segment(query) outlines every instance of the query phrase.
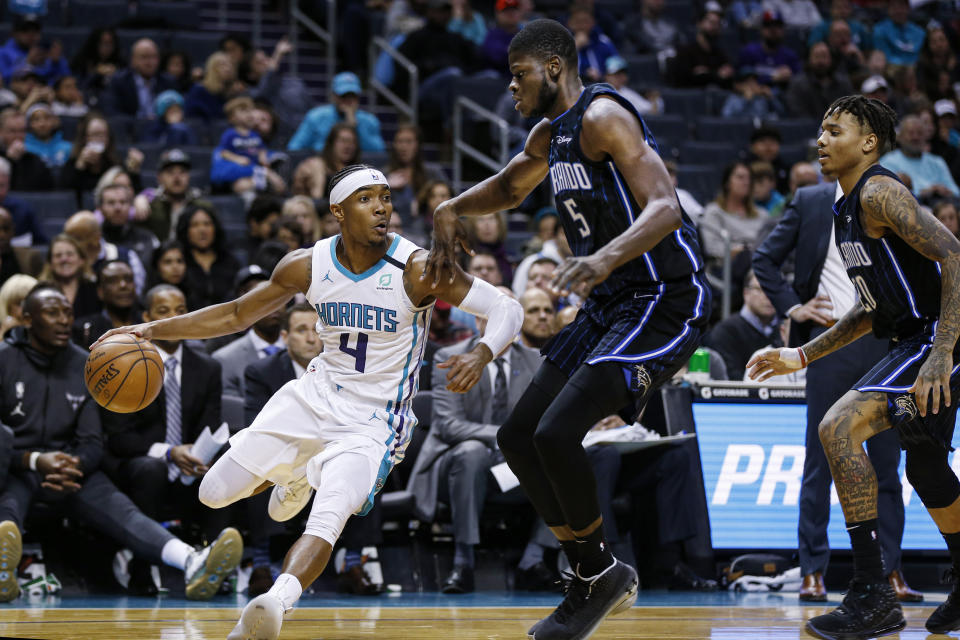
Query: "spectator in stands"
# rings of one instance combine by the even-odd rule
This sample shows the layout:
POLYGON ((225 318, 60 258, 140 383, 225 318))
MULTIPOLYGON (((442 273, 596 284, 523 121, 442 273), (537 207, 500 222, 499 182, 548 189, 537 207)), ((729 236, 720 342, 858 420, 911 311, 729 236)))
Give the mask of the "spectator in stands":
POLYGON ((190 205, 202 197, 202 191, 190 184, 191 177, 190 173, 191 163, 190 157, 180 149, 174 148, 162 152, 157 165, 157 176, 159 187, 155 190, 148 190, 136 198, 149 204, 150 214, 142 224, 152 232, 159 239, 172 238, 180 214, 190 205))
POLYGON ((776 173, 777 179, 777 188, 781 193, 786 191, 789 185, 788 167, 780 157, 780 146, 783 139, 777 127, 764 125, 751 132, 749 152, 747 158, 748 162, 759 160, 771 163, 776 173))
MULTIPOLYGON (((544 242, 540 251, 527 256, 520 262, 515 271, 511 287, 515 294, 519 296, 523 294, 530 284, 531 279, 530 272, 534 264, 538 264, 538 268, 541 272, 548 268, 539 265, 540 261, 546 257, 554 262, 554 268, 566 258, 572 255, 563 227, 558 225, 554 238, 544 242)), ((543 288, 553 295, 553 290, 549 286, 549 280, 541 286, 535 285, 543 288)), ((532 278, 533 282, 539 282, 539 277, 535 271, 532 278)))
POLYGON ((763 3, 759 0, 734 0, 728 4, 727 9, 728 22, 732 25, 738 26, 742 31, 747 30, 758 29, 761 23, 763 17, 764 11, 763 3))
MULTIPOLYGON (((69 328, 74 316, 64 295, 51 286, 36 287, 23 301, 24 316, 29 319, 29 327, 15 329, 0 349, 4 399, 0 419, 4 424, 13 425, 15 439, 10 471, 0 498, 0 519, 22 530, 31 505, 39 501, 50 503, 57 514, 74 513, 108 537, 130 548, 139 557, 183 570, 187 581, 186 597, 206 600, 216 594, 227 571, 218 576, 206 569, 207 560, 223 556, 225 544, 236 552, 226 554, 234 559, 230 570, 239 562, 243 544, 236 530, 226 529, 211 547, 199 553, 143 514, 98 468, 104 455, 99 410, 84 385, 83 368, 88 352, 70 343, 69 328), (9 388, 14 380, 26 381, 18 399, 9 388)), ((7 600, 17 597, 17 589, 3 599, 7 600)))
POLYGON ((418 193, 416 205, 411 212, 415 217, 419 218, 424 229, 432 229, 433 225, 432 218, 437 206, 443 202, 453 197, 452 188, 449 183, 444 180, 433 180, 425 183, 418 193))
POLYGON ((556 297, 551 286, 551 283, 556 271, 559 266, 559 262, 551 256, 540 256, 531 263, 527 273, 527 278, 525 291, 531 288, 538 288, 551 293, 551 297, 556 301, 556 297))
POLYGON ((508 47, 511 40, 520 31, 522 17, 519 0, 497 0, 494 13, 495 26, 488 30, 480 48, 480 53, 484 68, 492 69, 498 73, 509 75, 508 52, 508 47))
POLYGON ((28 131, 24 143, 27 151, 40 157, 48 167, 59 167, 66 163, 72 148, 71 143, 63 139, 63 135, 60 129, 60 122, 49 104, 37 102, 30 106, 26 113, 28 131))
POLYGON ((159 51, 157 45, 147 37, 135 42, 132 47, 129 67, 114 74, 111 78, 104 94, 105 112, 135 116, 141 119, 151 119, 155 116, 153 106, 156 96, 168 89, 173 89, 173 82, 159 71, 159 51))
POLYGON ((734 92, 728 95, 721 110, 721 116, 731 118, 752 118, 764 120, 775 119, 784 112, 784 107, 774 95, 771 87, 760 83, 757 70, 752 67, 742 67, 738 70, 734 83, 734 92))
POLYGON ((30 49, 21 65, 27 65, 33 68, 45 86, 52 85, 58 78, 70 75, 70 69, 66 60, 63 56, 63 45, 58 39, 51 42, 41 40, 30 49))
MULTIPOLYGON (((141 226, 135 226, 130 219, 129 213, 132 206, 133 192, 129 187, 122 184, 114 184, 104 187, 99 193, 97 203, 103 216, 102 231, 103 237, 106 241, 135 252, 140 260, 141 264, 149 264, 154 251, 159 245, 159 240, 151 231, 141 226)), ((144 272, 144 279, 137 283, 137 291, 142 294, 145 290, 146 280, 144 272)))
POLYGON ((238 33, 228 33, 221 38, 218 44, 218 52, 224 53, 228 56, 235 66, 239 65, 243 58, 249 54, 252 50, 252 46, 248 38, 238 33))
POLYGON ((472 246, 475 250, 484 250, 494 255, 497 259, 503 279, 503 283, 509 286, 512 280, 513 270, 511 262, 507 254, 505 243, 507 232, 506 212, 499 212, 482 216, 470 217, 465 221, 472 246))
POLYGON ((954 235, 960 238, 960 217, 955 201, 945 199, 940 201, 933 206, 932 211, 934 216, 954 235))
POLYGON ((861 94, 866 97, 879 100, 885 103, 889 103, 890 99, 889 86, 883 75, 872 75, 862 82, 860 89, 861 94))
POLYGON ((185 250, 182 244, 175 238, 162 242, 158 248, 154 250, 151 260, 151 269, 148 281, 148 290, 158 284, 169 284, 178 288, 187 296, 185 279, 186 273, 186 265, 185 250))
MULTIPOLYGON (((77 240, 82 248, 88 267, 89 273, 96 273, 104 262, 116 259, 121 259, 129 264, 134 274, 134 281, 138 291, 143 291, 146 280, 146 270, 137 253, 130 249, 112 243, 103 239, 103 234, 99 218, 94 213, 87 211, 80 211, 68 218, 64 226, 64 231, 77 240)), ((76 314, 80 317, 87 314, 76 314)))
POLYGON ((828 106, 839 97, 852 94, 854 91, 848 76, 834 71, 832 55, 829 46, 821 41, 810 46, 805 71, 791 79, 785 98, 787 108, 791 116, 809 118, 815 120, 822 118, 828 106))
POLYGON ((5 91, 3 95, 3 107, 16 106, 22 112, 34 102, 39 101, 47 101, 51 99, 52 90, 46 86, 34 68, 27 64, 23 64, 15 69, 9 82, 9 91, 5 91), (11 101, 9 93, 14 97, 11 101))
POLYGON ((231 127, 225 131, 213 153, 214 157, 210 177, 213 188, 223 190, 229 189, 238 194, 251 194, 270 190, 281 194, 286 188, 285 182, 272 167, 277 156, 268 151, 261 138, 252 129, 255 117, 253 101, 247 96, 230 99, 225 108, 231 127))
POLYGON ((403 123, 398 126, 390 149, 389 158, 385 171, 390 186, 394 209, 404 215, 410 213, 414 199, 421 188, 429 181, 444 180, 445 176, 441 167, 433 163, 424 161, 421 151, 421 132, 417 125, 410 123, 403 123))
POLYGON ((176 91, 182 95, 189 91, 193 84, 193 68, 190 57, 186 52, 178 50, 165 52, 161 60, 161 70, 171 81, 173 85, 172 89, 176 91))
POLYGON ((691 218, 696 225, 703 211, 703 207, 690 192, 679 186, 677 171, 677 163, 671 160, 664 161, 664 163, 675 189, 680 204, 683 209, 691 218))
POLYGON ((862 22, 853 18, 853 9, 851 0, 833 0, 830 4, 830 17, 822 21, 811 29, 807 41, 808 47, 812 47, 816 42, 827 41, 833 21, 844 21, 849 27, 851 34, 851 42, 861 51, 869 51, 872 47, 872 38, 869 27, 862 22))
POLYGON ((528 287, 519 299, 524 311, 524 318, 519 337, 522 344, 527 347, 539 351, 554 334, 556 312, 553 299, 547 291, 537 287, 528 287))
POLYGON ((39 253, 30 247, 16 247, 11 244, 14 236, 15 226, 12 216, 6 209, 0 207, 0 286, 12 276, 22 273, 32 275, 36 275, 42 267, 42 260, 39 253))
POLYGON ((116 34, 112 27, 97 27, 92 30, 79 51, 71 61, 71 67, 75 75, 80 79, 84 91, 93 98, 96 104, 107 87, 115 73, 125 65, 118 46, 116 34))
POLYGON ((339 223, 328 207, 319 209, 318 213, 320 218, 321 239, 331 237, 338 234, 340 231, 339 223))
POLYGON ((889 0, 887 6, 888 18, 876 24, 873 30, 873 43, 876 48, 883 51, 890 65, 903 66, 914 65, 917 61, 926 36, 923 28, 909 21, 910 4, 908 0, 889 0))
POLYGON ((628 100, 637 110, 641 114, 655 114, 663 111, 663 102, 656 90, 648 91, 648 96, 644 96, 628 86, 629 81, 627 63, 625 59, 618 55, 607 58, 605 65, 605 81, 613 86, 619 94, 628 100))
POLYGON ((254 101, 254 122, 253 131, 257 133, 268 147, 271 147, 277 134, 277 117, 271 105, 265 100, 259 99, 254 101))
POLYGON ((137 296, 132 269, 125 261, 117 259, 106 261, 101 264, 96 274, 97 295, 104 307, 99 313, 78 317, 74 321, 72 332, 73 341, 81 347, 87 348, 109 329, 138 323, 136 303, 137 296))
POLYGON ((536 251, 541 251, 545 243, 556 238, 559 226, 559 217, 557 211, 553 207, 547 206, 538 210, 535 214, 531 222, 534 238, 528 246, 536 244, 536 251))
POLYGON ((776 190, 775 173, 772 164, 761 161, 756 161, 750 164, 751 175, 753 184, 752 195, 755 205, 769 212, 780 208, 785 197, 776 190))
POLYGON ((711 85, 725 87, 729 87, 734 75, 734 69, 719 44, 719 37, 721 32, 723 10, 717 1, 707 2, 698 22, 694 41, 679 48, 676 56, 671 63, 672 74, 676 87, 701 87, 711 85))
POLYGON ((626 43, 639 53, 653 53, 668 52, 678 45, 680 38, 680 31, 674 20, 669 17, 662 15, 666 0, 642 0, 640 11, 627 15, 624 26, 624 32, 626 43))
POLYGON ((80 242, 71 235, 61 234, 53 238, 48 249, 46 261, 38 279, 44 282, 52 282, 65 295, 72 306, 75 317, 81 317, 99 312, 101 305, 96 292, 96 286, 89 263, 80 242))
POLYGON ((779 205, 768 210, 772 217, 780 217, 786 207, 792 200, 798 189, 805 186, 815 185, 819 182, 820 176, 816 167, 811 162, 798 162, 791 167, 789 177, 789 191, 779 205))
MULTIPOLYGON (((207 466, 192 454, 191 448, 205 426, 215 431, 221 420, 220 365, 203 352, 182 341, 155 341, 166 371, 165 382, 160 398, 139 411, 122 414, 104 410, 100 412, 106 443, 103 465, 106 472, 149 518, 160 521, 176 518, 201 525, 204 539, 214 539, 231 514, 206 507, 196 498, 200 483, 194 481, 204 475, 207 466), (193 484, 181 482, 189 479, 193 484)), ((159 285, 146 293, 143 322, 186 314, 187 310, 183 293, 168 285, 159 285)), ((146 562, 135 558, 131 563, 130 573, 134 591, 149 583, 149 568, 146 562)))
POLYGON ((80 118, 84 116, 88 113, 89 109, 84 100, 83 94, 78 87, 77 78, 73 76, 63 76, 56 81, 54 85, 55 99, 51 105, 53 113, 58 116, 66 116, 80 118))
POLYGON ((325 148, 333 126, 341 122, 354 128, 359 141, 360 151, 377 152, 385 152, 385 145, 380 132, 380 123, 375 115, 359 108, 359 96, 362 90, 358 76, 350 72, 342 72, 334 77, 331 87, 331 103, 314 108, 308 113, 288 144, 288 150, 308 150, 320 151, 325 148))
POLYGON ((33 287, 38 283, 37 279, 31 276, 23 274, 16 274, 5 280, 0 288, 0 339, 4 339, 10 329, 23 325, 22 301, 33 287))
MULTIPOLYGON (((97 217, 99 222, 103 222, 103 214, 99 207, 100 195, 104 189, 110 186, 123 186, 132 192, 134 191, 134 177, 120 166, 114 166, 107 170, 101 177, 93 191, 93 201, 96 207, 94 213, 97 217)), ((145 208, 139 212, 133 205, 129 209, 129 219, 140 221, 145 220, 149 214, 148 210, 145 208)))
POLYGON ((606 60, 611 56, 618 55, 617 49, 610 38, 597 27, 593 8, 585 3, 575 3, 570 9, 567 25, 574 37, 580 61, 579 73, 587 82, 599 82, 603 77, 606 66, 606 60))
MULTIPOLYGON (((474 10, 469 0, 453 0, 452 4, 453 8, 452 18, 448 24, 448 30, 460 35, 478 47, 482 45, 488 33, 488 29, 483 15, 479 12, 474 10)), ((497 10, 500 5, 499 1, 495 6, 497 10)))
POLYGON ((285 131, 289 132, 294 124, 301 121, 313 106, 314 102, 305 83, 297 76, 280 73, 279 69, 282 59, 292 50, 292 46, 286 38, 281 38, 275 47, 273 53, 269 56, 260 48, 248 54, 241 63, 238 70, 239 79, 247 89, 248 94, 257 102, 266 102, 274 109, 285 131))
MULTIPOLYGON (((732 256, 750 251, 758 245, 762 239, 759 235, 767 219, 767 211, 756 206, 752 199, 753 182, 749 166, 742 162, 734 162, 726 167, 723 173, 721 189, 715 200, 706 206, 700 220, 700 231, 705 255, 715 264, 719 264, 725 256, 726 247, 720 231, 725 230, 730 236, 730 251, 732 256)), ((741 379, 742 371, 735 379, 741 379)), ((755 348, 747 352, 751 354, 755 348)))
POLYGON ((155 119, 144 132, 141 137, 142 142, 157 143, 164 147, 197 145, 197 137, 192 128, 185 120, 184 109, 185 102, 183 96, 174 90, 166 90, 157 96, 154 105, 156 115, 155 119))
POLYGON ((704 339, 704 344, 722 355, 730 380, 742 380, 748 358, 758 349, 769 344, 782 346, 779 333, 779 322, 773 305, 760 286, 752 269, 750 269, 743 281, 743 293, 744 303, 739 312, 723 320, 715 326, 704 339))
POLYGON ((4 46, 0 49, 0 75, 5 83, 9 83, 13 72, 25 61, 30 50, 40 44, 42 38, 41 25, 35 17, 17 17, 14 22, 11 36, 4 46))
POLYGON ((16 246, 42 245, 47 243, 47 238, 39 218, 27 202, 9 193, 11 182, 11 165, 5 158, 0 158, 0 206, 9 213, 13 220, 14 226, 13 238, 10 243, 16 246))
POLYGON ((960 172, 960 130, 957 129, 958 119, 957 107, 954 101, 949 99, 942 99, 933 104, 936 118, 935 133, 933 138, 930 142, 930 151, 944 159, 956 181, 958 172, 960 172))
POLYGON ((769 11, 780 15, 787 26, 793 29, 808 30, 821 22, 822 18, 813 0, 763 0, 764 11, 769 11))
POLYGON ((902 119, 897 137, 898 149, 889 152, 880 158, 880 165, 896 173, 903 173, 909 176, 912 184, 912 192, 922 201, 960 196, 960 190, 953 178, 946 163, 942 158, 924 150, 924 129, 920 117, 916 115, 908 115, 902 119))
POLYGON ((834 70, 852 77, 860 78, 864 77, 866 68, 866 58, 863 52, 853 41, 852 31, 848 23, 842 20, 834 20, 830 27, 827 43, 830 49, 834 66, 834 70))
POLYGON ((251 261, 262 243, 273 238, 273 227, 282 215, 282 200, 272 196, 262 195, 256 197, 252 202, 246 214, 247 232, 245 247, 248 257, 251 261))
MULTIPOLYGON (((288 252, 302 248, 305 244, 305 236, 301 226, 299 220, 293 217, 282 216, 274 222, 271 228, 271 239, 287 246, 288 252)), ((402 233, 402 219, 395 211, 391 216, 388 226, 388 233, 402 233)))
POLYGON ((228 249, 226 235, 222 225, 213 208, 209 203, 195 202, 179 217, 176 227, 176 238, 186 249, 187 276, 185 280, 189 295, 188 307, 192 310, 222 302, 228 299, 233 290, 233 280, 241 265, 228 249))
MULTIPOLYGON (((82 205, 82 193, 93 191, 102 176, 112 167, 120 164, 116 151, 113 133, 109 124, 104 116, 96 112, 90 112, 80 122, 77 127, 77 132, 69 160, 63 167, 60 178, 61 187, 76 191, 78 206, 82 205)), ((122 165, 134 178, 133 189, 139 188, 139 176, 144 156, 138 149, 130 147, 122 165)))
POLYGON ((892 75, 890 105, 900 116, 916 112, 929 103, 928 98, 920 91, 914 66, 898 66, 893 68, 892 75))
MULTIPOLYGON (((224 394, 243 398, 245 393, 244 372, 249 364, 276 354, 285 349, 286 345, 281 336, 284 309, 281 308, 260 319, 240 337, 214 352, 213 356, 222 366, 222 386, 224 394)), ((244 295, 257 286, 270 279, 270 274, 257 265, 251 265, 240 270, 236 275, 233 288, 237 297, 244 295)))
POLYGON ((919 88, 932 100, 949 99, 954 97, 953 84, 960 79, 960 67, 957 62, 957 57, 951 46, 945 30, 938 24, 932 23, 927 29, 927 35, 917 60, 916 71, 919 88))
POLYGON ((234 84, 237 79, 237 66, 228 54, 221 52, 217 52, 209 56, 205 64, 203 80, 193 85, 185 96, 185 112, 187 117, 200 118, 207 122, 221 120, 230 115, 225 113, 226 102, 234 95, 234 84))
POLYGON ((292 190, 294 194, 308 196, 315 199, 327 198, 327 187, 330 177, 345 167, 360 161, 360 150, 356 129, 346 122, 338 122, 332 126, 320 154, 306 159, 297 167, 294 174, 292 190))
POLYGON ((42 158, 28 151, 25 146, 26 130, 26 117, 14 109, 9 107, 0 113, 0 155, 8 161, 11 167, 10 184, 10 189, 14 191, 36 191, 53 190, 53 177, 42 158))
POLYGON ((466 272, 495 286, 501 286, 503 283, 503 275, 495 255, 485 250, 477 250, 467 261, 466 272))
POLYGON ((784 44, 784 21, 781 15, 772 11, 765 11, 761 24, 761 40, 746 45, 740 50, 738 63, 740 67, 752 67, 756 70, 760 84, 782 88, 786 86, 794 75, 800 72, 800 61, 796 53, 784 44))
POLYGON ((315 203, 312 199, 306 196, 298 195, 288 199, 283 203, 282 216, 295 218, 298 222, 302 233, 305 239, 305 247, 311 247, 323 237, 320 220, 315 203))

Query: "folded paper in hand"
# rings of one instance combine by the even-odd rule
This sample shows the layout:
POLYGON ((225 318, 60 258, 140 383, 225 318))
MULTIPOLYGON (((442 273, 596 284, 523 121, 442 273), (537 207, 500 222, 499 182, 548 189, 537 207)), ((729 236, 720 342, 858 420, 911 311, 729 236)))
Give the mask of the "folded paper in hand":
MULTIPOLYGON (((213 458, 227 442, 230 435, 227 423, 223 422, 215 432, 211 433, 209 426, 205 426, 195 442, 192 446, 191 451, 192 456, 202 461, 204 465, 208 465, 213 458)), ((180 479, 183 484, 190 485, 196 480, 196 476, 186 476, 181 474, 180 479)))

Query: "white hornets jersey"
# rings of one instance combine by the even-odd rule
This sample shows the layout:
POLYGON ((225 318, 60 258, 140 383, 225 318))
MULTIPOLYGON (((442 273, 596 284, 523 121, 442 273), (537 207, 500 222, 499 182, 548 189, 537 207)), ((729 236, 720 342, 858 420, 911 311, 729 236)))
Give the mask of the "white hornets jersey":
POLYGON ((355 411, 369 413, 375 422, 383 419, 391 430, 397 444, 406 442, 417 421, 411 409, 412 400, 417 391, 420 363, 427 340, 432 304, 416 308, 405 292, 403 274, 408 257, 421 247, 395 233, 385 256, 361 275, 353 273, 340 263, 335 253, 339 235, 316 242, 313 249, 311 285, 305 297, 318 313, 317 330, 325 349, 310 365, 317 367, 316 383, 326 388, 318 390, 332 402, 353 405, 355 411))

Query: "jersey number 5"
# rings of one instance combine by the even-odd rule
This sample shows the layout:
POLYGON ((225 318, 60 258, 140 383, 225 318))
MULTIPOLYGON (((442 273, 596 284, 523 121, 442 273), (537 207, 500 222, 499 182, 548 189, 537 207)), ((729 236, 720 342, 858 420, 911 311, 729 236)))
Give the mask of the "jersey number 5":
POLYGON ((860 301, 865 311, 870 312, 874 311, 877 307, 877 303, 869 289, 866 282, 862 276, 858 275, 852 277, 852 280, 859 294, 860 301))
POLYGON ((350 334, 346 333, 341 334, 339 350, 355 358, 355 370, 363 374, 365 368, 365 364, 368 341, 368 335, 364 333, 360 332, 357 336, 356 348, 351 349, 348 345, 350 334))
POLYGON ((577 210, 577 203, 572 197, 562 202, 571 218, 576 222, 580 234, 583 238, 587 238, 590 235, 591 231, 585 216, 577 210))

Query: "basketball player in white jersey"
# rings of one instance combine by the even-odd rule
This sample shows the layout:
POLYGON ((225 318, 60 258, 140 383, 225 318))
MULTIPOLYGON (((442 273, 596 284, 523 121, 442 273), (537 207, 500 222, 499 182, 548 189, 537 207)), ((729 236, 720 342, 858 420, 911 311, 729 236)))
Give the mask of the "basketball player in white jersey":
POLYGON ((411 410, 433 302, 438 298, 488 320, 486 332, 475 348, 438 366, 448 369, 448 389, 464 393, 478 381, 488 363, 514 340, 524 319, 521 305, 485 282, 459 270, 445 287, 433 288, 422 276, 428 253, 402 237, 387 232, 392 206, 388 182, 381 172, 366 165, 352 165, 331 178, 330 206, 342 233, 286 255, 268 281, 238 299, 173 318, 112 330, 103 336, 125 332, 156 340, 204 339, 241 331, 302 292, 318 312, 317 328, 325 350, 311 362, 304 376, 285 385, 270 399, 251 426, 232 436, 230 449, 205 475, 198 493, 202 503, 218 509, 273 485, 268 514, 277 521, 288 520, 302 509, 317 490, 305 532, 286 554, 282 573, 268 592, 249 601, 228 640, 277 639, 283 616, 322 571, 349 515, 366 513, 392 467, 401 460, 417 420, 411 410))

